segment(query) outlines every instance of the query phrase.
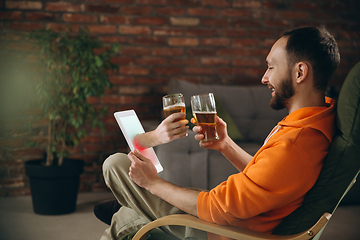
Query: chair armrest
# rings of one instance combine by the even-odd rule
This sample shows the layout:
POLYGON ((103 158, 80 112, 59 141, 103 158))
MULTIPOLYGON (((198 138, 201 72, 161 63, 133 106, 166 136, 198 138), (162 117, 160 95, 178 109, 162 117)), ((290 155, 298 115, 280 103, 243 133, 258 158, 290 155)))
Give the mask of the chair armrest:
POLYGON ((303 240, 312 238, 324 227, 331 217, 331 213, 324 213, 321 217, 316 224, 309 229, 303 232, 297 234, 291 235, 272 235, 272 234, 256 232, 248 229, 240 228, 232 226, 224 226, 213 223, 208 222, 191 215, 185 214, 178 214, 165 216, 158 219, 146 225, 139 230, 134 237, 133 240, 144 240, 149 232, 153 229, 158 227, 171 225, 184 226, 188 226, 192 228, 216 234, 235 239, 247 240, 274 239, 303 240))

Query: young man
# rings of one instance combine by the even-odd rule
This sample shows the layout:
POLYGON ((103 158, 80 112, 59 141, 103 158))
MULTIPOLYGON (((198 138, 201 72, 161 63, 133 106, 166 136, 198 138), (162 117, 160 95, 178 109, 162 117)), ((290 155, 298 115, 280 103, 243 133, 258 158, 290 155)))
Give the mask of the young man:
MULTIPOLYGON (((268 68, 262 79, 262 83, 268 85, 272 95, 270 106, 275 109, 288 108, 289 114, 273 130, 255 156, 251 156, 233 142, 227 134, 225 121, 217 117, 217 122, 220 140, 212 142, 200 143, 201 147, 220 151, 240 172, 230 176, 227 180, 208 192, 182 188, 165 181, 158 176, 155 168, 150 161, 136 151, 128 154, 114 154, 105 161, 103 168, 105 181, 122 206, 118 212, 114 214, 110 228, 104 232, 103 239, 117 239, 129 232, 137 230, 147 222, 166 215, 185 212, 197 216, 202 219, 224 225, 231 225, 269 233, 288 215, 301 205, 305 194, 314 184, 319 174, 330 145, 335 129, 335 101, 325 97, 325 89, 339 62, 340 58, 335 40, 325 29, 308 27, 293 30, 285 33, 273 46, 266 59, 268 68)), ((167 233, 172 234, 182 239, 193 237, 199 239, 221 239, 222 237, 183 227, 168 227, 163 229, 167 233)), ((203 139, 201 127, 194 127, 197 141, 203 139)))

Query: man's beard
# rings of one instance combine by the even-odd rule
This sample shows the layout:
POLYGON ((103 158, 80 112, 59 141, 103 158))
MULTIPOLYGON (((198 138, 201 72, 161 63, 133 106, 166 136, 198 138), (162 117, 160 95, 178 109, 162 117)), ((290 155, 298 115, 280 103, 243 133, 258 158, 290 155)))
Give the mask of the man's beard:
POLYGON ((275 90, 275 94, 274 95, 270 101, 270 106, 275 110, 280 110, 285 108, 288 101, 294 94, 294 90, 292 82, 291 76, 289 76, 281 82, 277 87, 275 90))

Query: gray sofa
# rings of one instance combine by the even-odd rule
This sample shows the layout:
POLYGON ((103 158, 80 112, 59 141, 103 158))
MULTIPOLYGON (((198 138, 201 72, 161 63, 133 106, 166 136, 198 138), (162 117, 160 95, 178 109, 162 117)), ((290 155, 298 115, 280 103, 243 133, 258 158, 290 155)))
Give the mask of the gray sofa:
MULTIPOLYGON (((188 113, 186 118, 190 120, 191 114, 190 99, 192 95, 211 92, 215 95, 218 110, 218 114, 221 118, 225 118, 221 114, 229 116, 225 117, 232 125, 231 129, 236 128, 241 133, 242 137, 237 136, 236 142, 245 150, 253 155, 261 146, 267 135, 277 123, 287 114, 287 110, 275 111, 269 105, 269 101, 271 97, 271 92, 267 87, 260 84, 256 86, 239 86, 200 84, 196 84, 179 80, 172 80, 169 84, 169 93, 176 93, 180 92, 184 95, 188 113), (219 104, 222 108, 220 115, 219 104)), ((216 151, 201 148, 197 140, 193 139, 195 134, 191 129, 188 130, 189 136, 163 145, 157 146, 155 150, 164 169, 159 175, 166 180, 183 187, 191 187, 205 189, 210 189, 227 179, 227 177, 237 171, 227 160, 222 154, 216 151)))

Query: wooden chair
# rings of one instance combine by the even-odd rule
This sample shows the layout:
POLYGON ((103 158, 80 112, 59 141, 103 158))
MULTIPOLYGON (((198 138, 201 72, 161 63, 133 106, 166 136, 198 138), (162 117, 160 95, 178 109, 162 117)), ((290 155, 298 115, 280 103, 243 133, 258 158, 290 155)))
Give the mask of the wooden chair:
POLYGON ((193 216, 186 214, 171 215, 160 218, 146 225, 136 233, 133 240, 140 240, 145 239, 148 233, 154 229, 162 226, 169 225, 189 226, 190 227, 236 239, 248 240, 261 239, 291 239, 295 240, 306 239, 319 239, 321 234, 330 218, 345 195, 355 182, 360 170, 360 111, 359 107, 360 103, 360 61, 349 73, 341 89, 338 101, 337 110, 337 132, 331 145, 330 150, 318 179, 314 186, 306 195, 302 206, 301 206, 288 216, 275 228, 272 234, 261 233, 235 227, 231 226, 222 226, 205 221, 193 216))

